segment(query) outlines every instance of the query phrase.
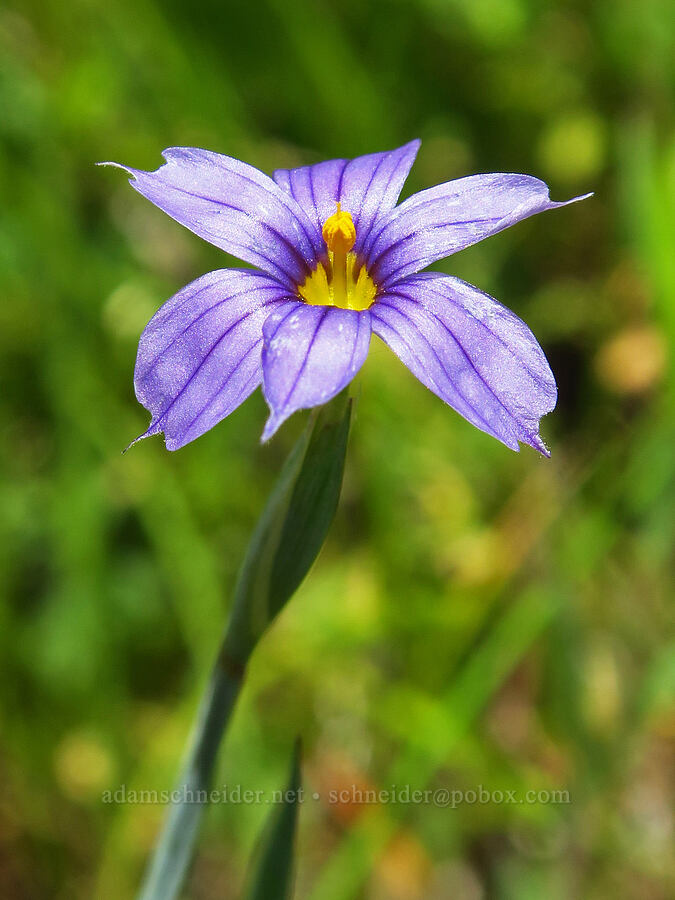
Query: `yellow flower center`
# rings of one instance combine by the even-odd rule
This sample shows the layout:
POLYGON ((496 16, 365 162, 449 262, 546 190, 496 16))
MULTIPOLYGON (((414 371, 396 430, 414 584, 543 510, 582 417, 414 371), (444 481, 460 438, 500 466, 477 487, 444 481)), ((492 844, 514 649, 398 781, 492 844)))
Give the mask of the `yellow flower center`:
POLYGON ((298 289, 303 300, 312 305, 336 306, 341 308, 361 311, 369 308, 375 300, 376 286, 363 265, 359 261, 356 254, 351 251, 356 239, 356 230, 350 213, 342 210, 338 201, 336 212, 327 219, 323 226, 322 233, 327 249, 328 260, 326 264, 320 262, 315 269, 298 289))

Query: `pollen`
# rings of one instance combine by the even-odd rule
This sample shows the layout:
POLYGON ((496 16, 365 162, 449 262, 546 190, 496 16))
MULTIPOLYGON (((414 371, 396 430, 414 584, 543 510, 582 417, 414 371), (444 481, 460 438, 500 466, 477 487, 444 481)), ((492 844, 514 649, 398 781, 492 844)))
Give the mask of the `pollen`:
POLYGON ((310 305, 332 306, 359 311, 367 309, 371 306, 375 299, 377 291, 375 284, 356 254, 351 252, 356 239, 356 230, 350 213, 341 209, 341 205, 337 202, 337 211, 326 220, 323 226, 322 233, 327 249, 327 260, 318 264, 298 290, 300 297, 310 305))
POLYGON ((354 245, 356 238, 356 231, 351 214, 341 209, 341 204, 337 201, 337 211, 326 220, 323 226, 322 233, 323 238, 329 251, 336 253, 348 253, 354 245))

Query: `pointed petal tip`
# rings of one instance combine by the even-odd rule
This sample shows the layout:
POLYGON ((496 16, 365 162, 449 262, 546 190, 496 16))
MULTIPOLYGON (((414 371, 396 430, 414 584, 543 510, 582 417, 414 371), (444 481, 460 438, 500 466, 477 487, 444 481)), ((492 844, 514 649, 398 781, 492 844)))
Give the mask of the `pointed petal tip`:
MULTIPOLYGON (((146 430, 131 441, 121 452, 125 454, 134 446, 138 443, 146 439, 155 435, 163 434, 162 427, 158 421, 152 421, 146 430)), ((173 441, 164 434, 165 444, 169 450, 176 450, 183 445, 173 441)))
POLYGON ((590 192, 583 194, 566 201, 567 204, 578 202, 588 199, 594 196, 596 192, 590 192))
POLYGON ((526 442, 534 449, 547 459, 551 457, 551 453, 539 434, 535 434, 526 442))
POLYGON ((261 444, 267 443, 276 433, 288 416, 282 416, 273 412, 272 411, 264 427, 260 440, 261 444))
POLYGON ((522 444, 528 446, 535 450, 547 459, 551 457, 551 452, 538 434, 533 435, 520 435, 512 442, 499 438, 503 444, 516 453, 520 453, 522 444))
POLYGON ((118 169, 124 172, 129 176, 129 182, 133 187, 137 180, 137 175, 139 174, 139 170, 134 169, 123 164, 118 163, 114 161, 103 161, 95 163, 95 166, 100 167, 108 167, 118 169))
POLYGON ((130 174, 133 170, 129 169, 129 167, 114 161, 100 161, 95 163, 96 167, 100 166, 117 168, 122 170, 130 174))
POLYGON ((594 196, 594 192, 588 192, 588 193, 574 197, 568 200, 564 201, 551 201, 551 208, 559 208, 579 202, 590 198, 594 196))
POLYGON ((141 441, 148 437, 157 432, 151 430, 152 425, 147 431, 141 434, 135 438, 121 451, 122 455, 126 454, 132 447, 141 441))

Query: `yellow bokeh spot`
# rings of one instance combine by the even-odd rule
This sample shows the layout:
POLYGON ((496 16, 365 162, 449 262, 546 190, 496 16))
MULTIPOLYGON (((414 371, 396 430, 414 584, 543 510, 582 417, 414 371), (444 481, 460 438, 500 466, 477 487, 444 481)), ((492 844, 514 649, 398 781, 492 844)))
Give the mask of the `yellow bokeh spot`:
POLYGON ((593 111, 582 111, 554 121, 542 135, 539 143, 538 152, 541 165, 549 175, 557 180, 571 184, 598 176, 606 162, 608 146, 605 121, 593 111))
POLYGON ((98 736, 85 732, 78 731, 67 734, 54 751, 54 766, 57 783, 63 792, 73 800, 90 800, 100 795, 102 789, 109 784, 114 775, 115 765, 114 759, 105 743, 98 736))
POLYGON ((656 388, 666 375, 668 364, 668 345, 666 337, 659 329, 649 326, 633 326, 623 330, 607 340, 600 348, 595 359, 595 367, 597 375, 607 388, 620 395, 640 395, 656 388))
POLYGON ((375 284, 354 252, 350 252, 356 240, 356 230, 350 213, 341 209, 341 205, 337 202, 337 211, 326 220, 323 226, 322 233, 327 249, 327 259, 325 263, 320 262, 298 289, 301 298, 310 305, 335 306, 340 308, 361 311, 369 308, 375 300, 377 290, 375 284))

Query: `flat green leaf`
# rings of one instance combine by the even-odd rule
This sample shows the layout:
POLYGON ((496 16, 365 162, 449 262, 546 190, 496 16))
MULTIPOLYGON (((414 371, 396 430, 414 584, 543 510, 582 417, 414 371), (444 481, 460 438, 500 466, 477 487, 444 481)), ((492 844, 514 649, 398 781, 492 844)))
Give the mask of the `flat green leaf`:
POLYGON ((287 785, 281 800, 268 819, 244 896, 248 900, 290 900, 293 893, 294 847, 301 788, 301 772, 300 768, 301 750, 300 741, 296 741, 287 785))
POLYGON ((243 665, 262 634, 303 580, 319 552, 337 508, 342 481, 351 413, 351 403, 344 394, 321 408, 289 457, 253 536, 239 577, 225 651, 230 659, 243 665))

